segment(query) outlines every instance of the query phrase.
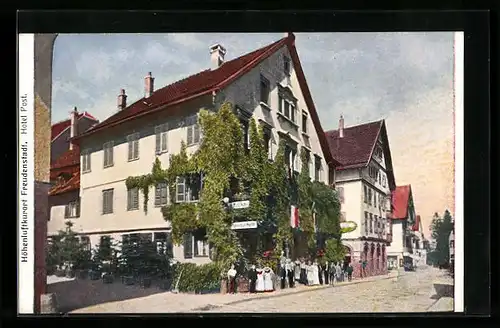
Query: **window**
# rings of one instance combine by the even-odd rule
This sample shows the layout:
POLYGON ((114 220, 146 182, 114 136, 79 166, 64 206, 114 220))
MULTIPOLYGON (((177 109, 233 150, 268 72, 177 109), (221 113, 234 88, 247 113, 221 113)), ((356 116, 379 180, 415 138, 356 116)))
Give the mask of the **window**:
POLYGON ((80 216, 80 202, 79 200, 75 200, 65 205, 65 218, 76 218, 80 216))
POLYGON ((376 182, 378 178, 377 178, 379 170, 375 167, 371 166, 369 166, 368 171, 370 178, 374 179, 376 182))
POLYGON ((285 145, 285 162, 288 168, 293 171, 298 169, 297 160, 297 149, 288 145, 285 145))
POLYGON ((199 200, 199 195, 201 187, 201 174, 191 174, 188 178, 184 177, 177 177, 176 184, 176 201, 177 203, 197 201, 199 200))
POLYGON ((249 149, 249 141, 250 143, 249 136, 249 122, 245 120, 241 120, 240 123, 242 128, 243 134, 243 141, 244 149, 247 150, 249 149))
POLYGON ((104 158, 104 162, 103 164, 104 168, 113 166, 114 165, 113 156, 113 145, 114 147, 113 141, 109 141, 111 142, 104 143, 103 148, 104 158))
POLYGON ((377 235, 379 232, 380 224, 378 220, 378 216, 376 215, 374 215, 374 231, 377 235))
POLYGON ((340 203, 344 203, 344 188, 342 187, 337 187, 337 190, 339 198, 340 203))
POLYGON ((383 159, 383 150, 381 145, 377 145, 374 151, 374 156, 378 158, 379 159, 383 159))
POLYGON ((128 161, 137 160, 139 157, 139 133, 134 133, 132 134, 127 136, 128 148, 128 161))
POLYGON ((201 257, 208 257, 209 255, 209 243, 206 237, 201 237, 195 236, 194 239, 194 256, 201 257))
POLYGON ((272 133, 270 129, 264 127, 263 132, 264 146, 266 150, 267 153, 270 154, 271 133, 272 133))
POLYGON ((199 125, 196 123, 187 127, 187 144, 188 146, 193 145, 199 143, 200 139, 200 132, 199 125))
POLYGON ((108 189, 102 191, 102 214, 108 214, 113 213, 113 199, 114 189, 108 189))
POLYGON ((162 206, 167 205, 168 201, 168 184, 165 182, 159 182, 155 187, 155 203, 154 201, 155 206, 162 206))
POLYGON ((304 110, 302 113, 302 132, 305 134, 307 134, 308 130, 307 128, 308 116, 306 112, 304 110))
POLYGON ((169 233, 163 232, 155 232, 154 235, 154 241, 156 245, 156 249, 159 254, 162 255, 170 254, 171 257, 173 254, 173 245, 172 241, 171 236, 169 233))
POLYGON ((315 155, 315 179, 316 181, 320 181, 321 177, 321 169, 322 171, 321 162, 321 158, 319 156, 315 155))
POLYGON ((290 75, 290 71, 291 71, 290 69, 291 63, 289 58, 285 56, 283 56, 284 64, 284 72, 286 75, 290 75))
POLYGON ((270 87, 270 85, 269 80, 268 80, 263 76, 261 74, 260 79, 260 101, 267 105, 269 105, 270 87))
POLYGON ((285 97, 284 95, 280 94, 279 99, 279 112, 281 113, 288 119, 294 123, 296 122, 296 102, 295 100, 291 100, 285 97))
POLYGON ((369 231, 368 216, 368 212, 365 211, 364 214, 364 219, 365 231, 365 235, 367 235, 369 231))
POLYGON ((370 188, 368 188, 368 204, 371 205, 372 205, 372 189, 370 188))
POLYGON ((186 233, 184 236, 183 240, 184 258, 187 259, 191 259, 193 256, 193 235, 190 233, 186 233))
POLYGON ((377 192, 375 191, 373 192, 374 200, 374 207, 377 207, 377 192))
POLYGON ((160 154, 168 151, 168 124, 163 124, 155 127, 155 152, 156 154, 160 154))
POLYGON ((90 172, 91 170, 91 154, 89 150, 86 150, 82 151, 82 162, 81 160, 82 166, 82 173, 90 172))
POLYGON ((128 211, 135 210, 139 209, 139 191, 137 187, 136 188, 128 189, 127 192, 127 209, 128 211))
POLYGON ((386 187, 386 176, 384 175, 382 175, 382 186, 385 187, 386 187))
POLYGON ((364 203, 368 203, 368 188, 365 184, 363 187, 363 189, 364 203))
POLYGON ((87 236, 80 236, 80 242, 85 250, 91 250, 90 238, 87 236))
POLYGON ((370 223, 370 228, 369 232, 372 233, 373 233, 373 225, 374 227, 373 217, 372 213, 369 213, 370 223))

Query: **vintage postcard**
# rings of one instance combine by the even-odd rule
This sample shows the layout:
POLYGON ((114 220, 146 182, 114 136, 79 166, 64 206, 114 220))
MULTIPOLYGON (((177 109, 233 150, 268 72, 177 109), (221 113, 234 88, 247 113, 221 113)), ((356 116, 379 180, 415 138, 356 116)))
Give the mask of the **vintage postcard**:
POLYGON ((463 311, 463 32, 299 33, 56 34, 19 34, 19 313, 349 313, 442 312, 463 311))

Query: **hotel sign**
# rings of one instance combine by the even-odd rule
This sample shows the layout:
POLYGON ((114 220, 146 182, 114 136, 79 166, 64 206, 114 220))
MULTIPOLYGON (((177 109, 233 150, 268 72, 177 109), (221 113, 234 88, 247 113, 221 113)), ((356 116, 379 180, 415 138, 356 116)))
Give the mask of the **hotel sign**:
POLYGON ((258 227, 258 222, 256 221, 244 221, 242 222, 234 222, 231 227, 232 230, 255 229, 258 227))
POLYGON ((250 201, 246 200, 248 201, 240 201, 229 203, 229 207, 233 209, 239 209, 248 208, 250 204, 250 201))
POLYGON ((348 221, 346 222, 342 222, 340 223, 341 233, 348 233, 353 231, 357 229, 357 225, 356 222, 352 221, 348 221))

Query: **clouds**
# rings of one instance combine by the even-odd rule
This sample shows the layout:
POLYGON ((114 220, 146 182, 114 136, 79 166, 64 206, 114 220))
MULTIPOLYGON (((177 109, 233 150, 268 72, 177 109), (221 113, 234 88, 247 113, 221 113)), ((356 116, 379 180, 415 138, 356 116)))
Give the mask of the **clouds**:
MULTIPOLYGON (((344 114, 346 126, 386 118, 398 182, 411 183, 414 187, 416 203, 423 215, 449 207, 450 174, 449 170, 452 129, 451 121, 452 59, 453 33, 296 33, 296 46, 324 130, 337 128, 339 115, 344 114)), ((209 46, 219 42, 226 47, 228 60, 278 40, 284 34, 240 33, 178 33, 174 34, 62 35, 56 39, 53 70, 53 121, 66 118, 73 105, 90 112, 102 121, 116 111, 116 96, 121 88, 126 89, 130 103, 143 96, 144 77, 150 70, 155 77, 155 86, 158 88, 210 67, 209 46)))

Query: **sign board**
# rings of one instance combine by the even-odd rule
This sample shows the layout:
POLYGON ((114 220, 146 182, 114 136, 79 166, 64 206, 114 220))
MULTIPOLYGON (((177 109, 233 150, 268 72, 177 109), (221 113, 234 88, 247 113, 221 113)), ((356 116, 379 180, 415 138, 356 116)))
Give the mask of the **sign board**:
POLYGON ((250 201, 246 200, 248 201, 241 201, 233 202, 229 203, 229 207, 233 209, 239 209, 248 208, 250 204, 250 201))
POLYGON ((357 225, 356 222, 352 221, 348 221, 346 222, 342 222, 340 223, 341 233, 348 233, 353 231, 357 229, 357 225))
POLYGON ((258 227, 258 225, 257 221, 245 221, 241 222, 234 222, 231 227, 232 231, 233 230, 254 229, 258 227))

